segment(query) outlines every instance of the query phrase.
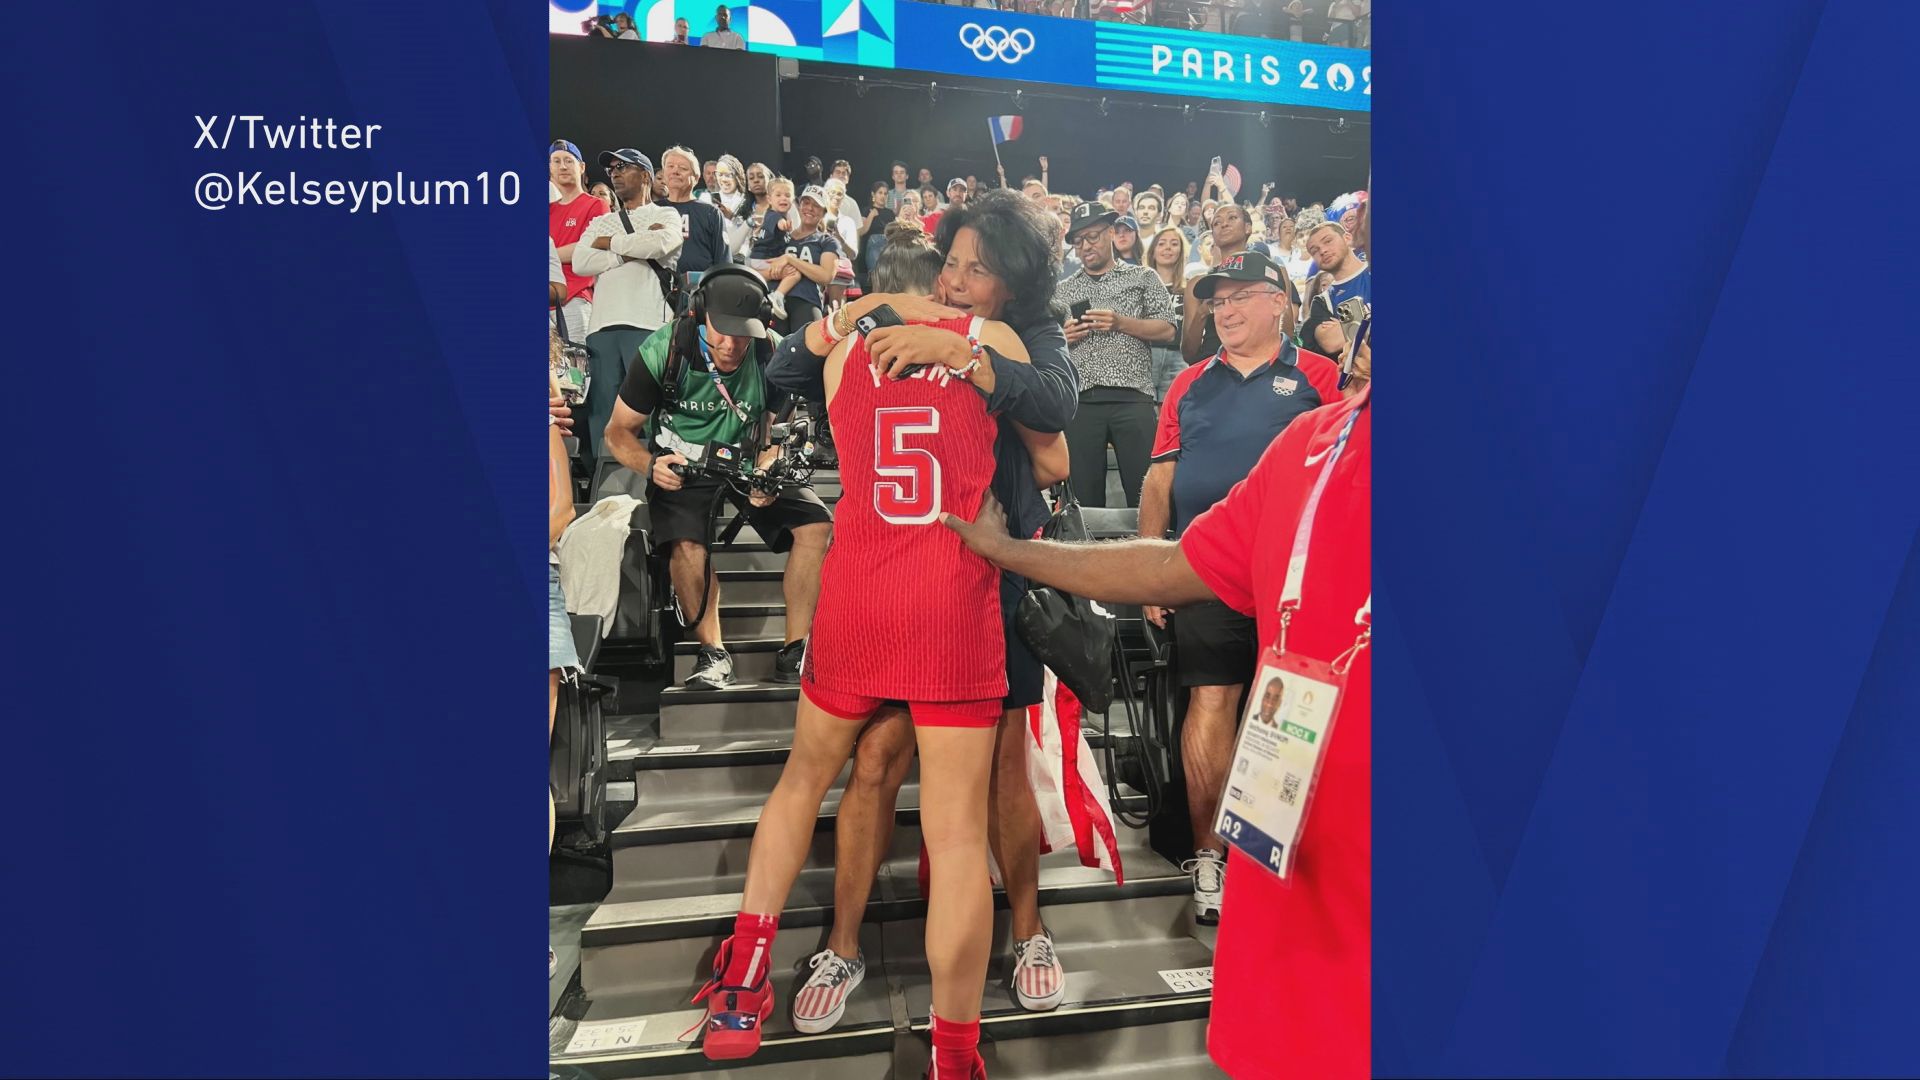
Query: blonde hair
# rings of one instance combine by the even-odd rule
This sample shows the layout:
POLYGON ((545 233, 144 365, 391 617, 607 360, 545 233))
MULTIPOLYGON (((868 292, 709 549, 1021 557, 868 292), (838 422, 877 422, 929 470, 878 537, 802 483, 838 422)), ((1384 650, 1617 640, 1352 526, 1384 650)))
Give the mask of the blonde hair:
POLYGON ((775 177, 767 182, 765 186, 769 197, 783 189, 790 195, 795 192, 795 185, 791 179, 784 177, 775 177))

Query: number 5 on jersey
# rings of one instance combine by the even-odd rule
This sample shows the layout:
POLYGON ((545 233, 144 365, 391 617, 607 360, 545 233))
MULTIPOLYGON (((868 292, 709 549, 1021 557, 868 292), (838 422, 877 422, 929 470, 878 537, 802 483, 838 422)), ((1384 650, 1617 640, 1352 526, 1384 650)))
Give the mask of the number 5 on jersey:
POLYGON ((940 430, 939 411, 929 406, 879 408, 875 412, 875 471, 877 475, 873 493, 875 509, 885 521, 900 525, 930 525, 940 518, 941 465, 930 450, 905 445, 910 436, 937 434, 940 430))

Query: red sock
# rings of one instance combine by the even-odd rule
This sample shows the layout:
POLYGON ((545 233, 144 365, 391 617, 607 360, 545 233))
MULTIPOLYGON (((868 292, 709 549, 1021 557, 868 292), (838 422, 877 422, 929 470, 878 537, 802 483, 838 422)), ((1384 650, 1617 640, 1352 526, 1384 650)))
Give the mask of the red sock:
POLYGON ((779 914, 755 914, 742 911, 737 915, 733 934, 727 943, 722 983, 728 986, 754 986, 769 973, 772 944, 777 933, 779 914))
POLYGON ((969 1080, 973 1077, 979 1038, 979 1020, 961 1023, 950 1021, 935 1015, 932 1019, 932 1042, 934 1050, 934 1069, 932 1075, 937 1080, 969 1080))

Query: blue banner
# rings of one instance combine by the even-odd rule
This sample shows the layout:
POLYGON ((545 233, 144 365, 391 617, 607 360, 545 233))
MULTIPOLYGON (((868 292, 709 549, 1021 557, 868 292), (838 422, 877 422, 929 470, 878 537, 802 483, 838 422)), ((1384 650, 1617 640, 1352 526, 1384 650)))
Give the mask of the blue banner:
POLYGON ((896 68, 986 78, 1090 86, 1095 26, 1093 22, 1033 16, 904 0, 895 6, 897 33, 894 55, 896 68))
POLYGON ((1371 111, 1370 51, 1229 35, 1179 31, 1117 23, 1095 23, 1094 86, 1180 95, 1310 106, 1349 111, 1371 111))
MULTIPOLYGON (((874 67, 1080 87, 1371 112, 1371 51, 1226 34, 1175 30, 1162 27, 1046 17, 907 0, 758 0, 733 6, 733 29, 745 36, 750 51, 874 67)), ((688 17, 694 41, 711 25, 713 5, 694 0, 600 0, 601 13, 632 13, 643 39, 670 41, 674 14, 688 17)), ((550 0, 550 30, 577 34, 579 0, 550 0)))

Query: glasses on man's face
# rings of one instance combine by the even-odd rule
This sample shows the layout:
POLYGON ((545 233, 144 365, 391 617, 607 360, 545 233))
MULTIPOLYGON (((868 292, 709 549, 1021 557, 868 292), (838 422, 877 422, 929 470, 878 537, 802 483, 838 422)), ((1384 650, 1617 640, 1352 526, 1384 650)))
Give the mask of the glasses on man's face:
POLYGON ((1217 312, 1226 308, 1242 309, 1252 302, 1254 298, 1276 294, 1279 290, 1271 289, 1245 290, 1230 296, 1211 298, 1204 302, 1205 309, 1209 312, 1217 312))
POLYGON ((1112 228, 1100 228, 1102 229, 1090 230, 1079 234, 1070 242, 1076 247, 1096 247, 1101 243, 1109 239, 1112 234, 1112 228))

